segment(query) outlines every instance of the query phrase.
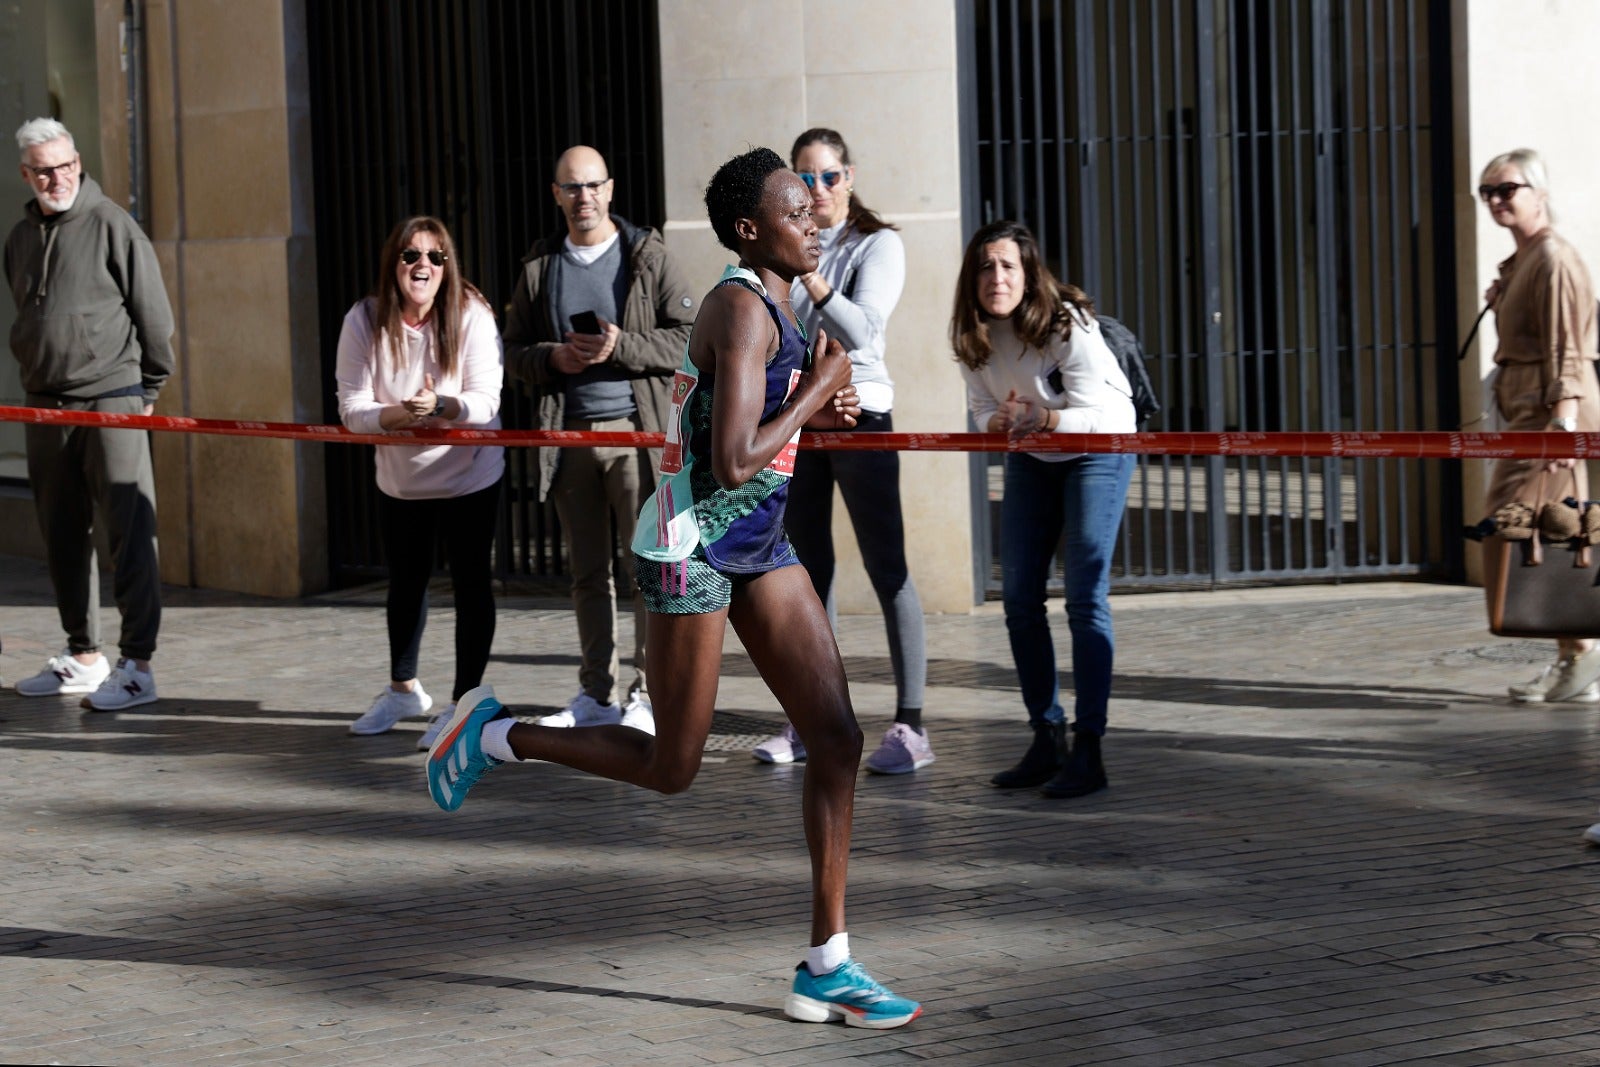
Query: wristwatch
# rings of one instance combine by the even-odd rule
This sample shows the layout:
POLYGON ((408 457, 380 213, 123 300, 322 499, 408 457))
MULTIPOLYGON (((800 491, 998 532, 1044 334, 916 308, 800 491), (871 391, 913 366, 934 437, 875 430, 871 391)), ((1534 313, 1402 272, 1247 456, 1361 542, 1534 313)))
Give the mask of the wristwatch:
POLYGON ((1558 416, 1550 418, 1549 427, 1551 429, 1571 433, 1577 431, 1577 418, 1570 416, 1563 417, 1558 416))
POLYGON ((429 413, 429 417, 436 418, 444 417, 444 410, 443 397, 436 395, 436 404, 434 409, 429 413))

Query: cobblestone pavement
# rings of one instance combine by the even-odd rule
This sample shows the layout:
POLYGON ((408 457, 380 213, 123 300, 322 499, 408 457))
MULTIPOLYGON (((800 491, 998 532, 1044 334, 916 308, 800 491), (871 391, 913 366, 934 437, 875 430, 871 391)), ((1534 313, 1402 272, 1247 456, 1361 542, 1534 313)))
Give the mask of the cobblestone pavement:
MULTIPOLYGON (((1026 745, 1000 613, 930 617, 929 724, 938 762, 913 776, 860 779, 849 907, 853 947, 874 974, 927 1007, 911 1027, 885 1033, 787 1022, 778 1009, 807 934, 808 875, 798 819, 802 771, 755 764, 746 750, 781 720, 731 636, 719 714, 704 770, 690 793, 666 799, 548 765, 504 768, 483 781, 460 814, 436 812, 423 787, 416 721, 374 739, 344 732, 385 680, 380 589, 282 603, 172 589, 157 664, 160 703, 124 714, 85 713, 69 698, 19 699, 8 684, 39 666, 60 640, 41 568, 2 557, 5 692, 0 693, 4 865, 0 869, 0 1061, 78 1064, 905 1064, 1600 1064, 1598 853, 1579 840, 1600 795, 1595 707, 1513 708, 1501 694, 1545 659, 1545 645, 1489 638, 1475 589, 1399 584, 1125 596, 1115 600, 1121 650, 1107 757, 1112 789, 1076 802, 994 791, 984 783, 1026 745)), ((575 688, 577 643, 569 612, 553 599, 504 598, 490 679, 505 700, 530 711, 560 706, 575 688)), ((844 618, 840 638, 870 749, 886 724, 893 691, 878 617, 844 618)), ((424 647, 424 683, 447 691, 451 615, 441 592, 424 647)))

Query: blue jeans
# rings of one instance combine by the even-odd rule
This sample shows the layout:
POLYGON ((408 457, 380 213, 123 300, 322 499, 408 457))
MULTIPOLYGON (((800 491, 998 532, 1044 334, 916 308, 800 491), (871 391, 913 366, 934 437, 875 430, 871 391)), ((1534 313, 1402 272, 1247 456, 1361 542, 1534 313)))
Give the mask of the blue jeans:
POLYGON ((1054 648, 1046 611, 1046 585, 1050 563, 1065 533, 1064 574, 1075 695, 1074 730, 1105 734, 1114 655, 1114 635, 1109 603, 1110 567, 1135 461, 1130 455, 1087 455, 1061 462, 1045 462, 1024 453, 1007 454, 999 527, 1005 618, 1024 703, 1032 726, 1063 721, 1054 648))

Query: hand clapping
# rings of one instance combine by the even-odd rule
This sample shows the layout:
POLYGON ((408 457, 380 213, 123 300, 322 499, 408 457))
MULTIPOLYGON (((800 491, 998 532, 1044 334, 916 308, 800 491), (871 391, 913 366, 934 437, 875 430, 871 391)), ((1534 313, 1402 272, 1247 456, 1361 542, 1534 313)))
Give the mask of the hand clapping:
POLYGON ((435 391, 435 383, 431 374, 426 374, 423 388, 411 397, 403 401, 402 405, 411 417, 413 425, 430 416, 438 406, 439 399, 435 391))
POLYGON ((1050 416, 1048 410, 1027 397, 1019 396, 1015 390, 1011 390, 1005 400, 1000 402, 995 415, 996 429, 1005 432, 1011 440, 1015 440, 1033 433, 1043 432, 1048 429, 1050 416))

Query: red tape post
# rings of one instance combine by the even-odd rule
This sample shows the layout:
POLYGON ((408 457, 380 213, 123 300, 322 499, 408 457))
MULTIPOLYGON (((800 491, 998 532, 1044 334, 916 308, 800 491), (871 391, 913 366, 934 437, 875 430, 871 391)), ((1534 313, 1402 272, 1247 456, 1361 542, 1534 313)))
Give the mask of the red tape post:
MULTIPOLYGON (((1583 459, 1599 455, 1590 445, 1600 445, 1600 434, 1547 432, 1476 433, 1433 431, 1371 432, 1161 432, 1118 434, 1039 434, 1013 441, 1003 434, 810 432, 803 434, 800 448, 833 451, 1106 453, 1119 454, 1444 459, 1583 459)), ((0 406, 0 422, 114 427, 168 432, 310 441, 340 444, 409 445, 427 444, 559 447, 602 446, 661 446, 661 433, 444 429, 401 430, 379 434, 357 434, 341 426, 113 413, 0 406)))

